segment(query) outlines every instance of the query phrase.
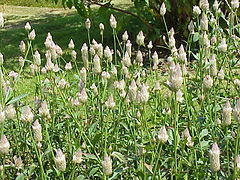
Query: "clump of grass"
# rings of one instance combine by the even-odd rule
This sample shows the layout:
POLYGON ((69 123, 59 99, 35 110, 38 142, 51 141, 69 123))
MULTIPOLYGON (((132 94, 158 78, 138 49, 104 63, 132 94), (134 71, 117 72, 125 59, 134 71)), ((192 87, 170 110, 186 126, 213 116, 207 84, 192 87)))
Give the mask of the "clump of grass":
MULTIPOLYGON (((217 0, 211 8, 206 0, 193 7, 194 17, 189 26, 190 35, 187 42, 177 48, 172 27, 164 38, 165 46, 170 52, 166 60, 158 57, 159 52, 153 52, 153 46, 151 42, 147 43, 143 32, 141 30, 136 38, 137 49, 131 46, 134 41, 130 39, 126 31, 121 39, 116 33, 117 19, 111 14, 110 21, 113 40, 112 44, 103 48, 104 37, 100 43, 90 37, 90 33, 92 26, 90 19, 86 20, 86 36, 88 40, 82 46, 81 50, 77 49, 73 40, 69 40, 68 48, 63 50, 54 40, 52 34, 48 33, 41 53, 34 48, 36 35, 30 24, 26 24, 25 31, 28 41, 21 41, 19 55, 19 68, 12 72, 5 68, 4 55, 0 55, 1 75, 0 99, 1 103, 0 109, 1 135, 0 145, 1 159, 1 179, 19 178, 40 179, 100 179, 178 179, 182 178, 191 179, 234 179, 239 178, 239 117, 240 111, 239 104, 239 93, 240 82, 238 73, 239 65, 239 26, 238 22, 236 0, 229 4, 230 10, 225 15, 221 10, 217 0), (21 86, 27 78, 33 80, 32 91, 21 94, 21 86), (219 25, 222 20, 226 21, 228 28, 224 29, 219 25)), ((101 36, 106 35, 102 24, 99 31, 101 36)), ((163 19, 166 12, 162 4, 161 9, 163 19)))

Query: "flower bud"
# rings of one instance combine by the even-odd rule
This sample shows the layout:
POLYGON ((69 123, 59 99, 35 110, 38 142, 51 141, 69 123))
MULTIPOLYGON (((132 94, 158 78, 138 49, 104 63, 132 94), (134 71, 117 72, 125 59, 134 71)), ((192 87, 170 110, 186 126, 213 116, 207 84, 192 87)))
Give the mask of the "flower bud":
POLYGON ((102 69, 101 68, 100 59, 98 55, 95 55, 93 61, 93 71, 96 75, 97 74, 101 73, 102 69))
POLYGON ((239 0, 232 0, 231 3, 231 7, 234 9, 238 9, 239 7, 239 0))
POLYGON ((219 7, 219 3, 218 0, 215 0, 213 5, 213 9, 216 11, 217 11, 219 7))
POLYGON ((126 30, 122 36, 122 38, 123 42, 127 42, 128 38, 128 34, 126 30))
POLYGON ((30 41, 34 40, 36 36, 35 31, 34 29, 29 33, 28 38, 30 41))
POLYGON ((67 62, 69 63, 66 63, 65 68, 65 70, 71 70, 72 69, 72 65, 71 62, 67 62))
POLYGON ((194 34, 194 24, 192 20, 191 20, 188 26, 188 31, 189 29, 190 34, 194 34))
POLYGON ((123 66, 130 67, 132 65, 131 61, 131 57, 130 59, 128 52, 126 52, 122 60, 122 62, 123 66))
POLYGON ((94 82, 90 87, 90 89, 92 89, 95 95, 98 95, 98 90, 94 82))
POLYGON ((209 4, 208 0, 200 0, 199 2, 199 6, 202 10, 207 11, 209 10, 209 4))
POLYGON ((160 15, 163 16, 165 15, 166 11, 166 7, 164 2, 163 2, 160 8, 160 15))
POLYGON ((25 54, 26 49, 26 45, 25 45, 24 41, 21 41, 19 47, 21 53, 24 54, 25 54))
POLYGON ((239 98, 236 103, 235 108, 234 106, 233 113, 234 119, 240 123, 240 98, 239 98))
POLYGON ((4 154, 8 154, 9 152, 10 144, 5 135, 3 135, 0 140, 0 153, 4 154))
POLYGON ((91 22, 89 18, 87 18, 85 22, 85 27, 88 31, 89 30, 91 26, 91 22))
POLYGON ((207 75, 203 80, 203 86, 204 90, 208 90, 212 88, 213 84, 213 80, 212 80, 211 76, 207 75))
POLYGON ((18 170, 22 169, 24 165, 22 161, 21 157, 14 156, 13 158, 14 160, 14 164, 16 169, 18 170))
POLYGON ((126 50, 128 53, 129 57, 131 57, 132 53, 131 47, 132 49, 132 45, 129 39, 126 44, 126 50))
POLYGON ((114 16, 112 15, 114 14, 111 14, 110 19, 110 24, 111 28, 116 29, 117 25, 117 22, 114 16))
POLYGON ((208 31, 208 18, 206 14, 204 13, 203 13, 201 18, 200 21, 200 27, 202 31, 208 31))
POLYGON ((39 109, 39 113, 41 116, 48 117, 50 116, 50 112, 48 108, 48 105, 46 101, 43 101, 41 104, 40 108, 39 109))
POLYGON ((108 46, 107 45, 104 51, 104 56, 107 60, 108 62, 112 62, 112 58, 113 60, 112 56, 112 52, 108 46))
POLYGON ((0 28, 3 27, 4 27, 4 19, 3 14, 4 13, 0 12, 0 28))
POLYGON ((136 60, 139 65, 139 66, 143 66, 143 55, 141 51, 139 50, 138 50, 136 58, 136 60))
POLYGON ((32 122, 34 117, 34 116, 32 112, 30 107, 28 106, 27 106, 23 107, 23 108, 21 116, 21 120, 25 122, 32 122))
POLYGON ((77 93, 78 98, 81 103, 86 103, 88 98, 88 96, 86 92, 86 90, 87 89, 83 88, 80 93, 77 93))
POLYGON ((209 58, 210 68, 210 73, 212 76, 216 76, 218 72, 217 68, 216 59, 216 57, 214 53, 210 59, 209 58))
POLYGON ((210 161, 210 166, 212 170, 212 171, 216 172, 220 170, 220 150, 217 144, 218 143, 214 143, 212 146, 211 150, 209 151, 210 161))
POLYGON ((153 55, 152 54, 153 64, 153 69, 157 69, 158 67, 159 61, 157 52, 155 51, 153 55))
POLYGON ((89 68, 88 53, 88 47, 86 43, 84 43, 81 49, 83 64, 84 62, 84 66, 87 70, 89 68))
POLYGON ((75 46, 73 40, 71 39, 68 45, 69 50, 70 49, 74 49, 75 46))
POLYGON ((4 122, 5 120, 5 112, 2 110, 0 110, 0 124, 4 122))
POLYGON ((115 107, 116 103, 114 101, 113 95, 110 95, 105 103, 106 107, 110 109, 113 109, 115 107))
POLYGON ((106 156, 105 154, 104 159, 102 162, 103 170, 103 174, 107 175, 105 176, 110 176, 112 173, 112 162, 111 158, 107 155, 106 156))
POLYGON ((181 68, 179 64, 173 64, 171 68, 170 69, 170 77, 168 81, 167 80, 167 84, 171 90, 176 91, 180 89, 182 85, 183 81, 181 68))
POLYGON ((167 131, 165 127, 166 126, 162 126, 160 129, 160 130, 157 135, 157 139, 162 143, 166 143, 168 139, 168 136, 167 131))
POLYGON ((235 166, 237 171, 240 171, 240 155, 237 155, 235 158, 235 166))
POLYGON ((25 25, 25 30, 29 32, 31 30, 31 26, 29 22, 28 21, 25 25))
POLYGON ((226 38, 222 38, 220 45, 218 47, 219 51, 222 52, 226 52, 227 51, 227 47, 226 38))
POLYGON ((227 100, 222 110, 223 125, 227 126, 231 124, 231 118, 232 110, 231 105, 229 101, 230 100, 227 100))
POLYGON ((104 24, 102 23, 100 23, 99 26, 100 31, 104 31, 104 24))
POLYGON ((14 104, 11 104, 5 107, 5 115, 6 119, 14 119, 16 115, 16 111, 13 105, 14 104))
POLYGON ((0 51, 0 66, 3 65, 4 59, 3 55, 0 51))
POLYGON ((35 65, 40 66, 41 64, 41 57, 40 53, 36 50, 33 56, 33 60, 35 65))
POLYGON ((200 10, 199 6, 193 6, 193 13, 195 16, 199 16, 201 13, 201 8, 200 10))
POLYGON ((83 160, 82 155, 83 157, 83 154, 80 148, 74 153, 73 158, 73 160, 72 161, 76 164, 80 164, 83 160))
POLYGON ((62 171, 62 172, 66 170, 66 161, 65 156, 62 151, 61 149, 56 149, 58 150, 54 150, 56 151, 56 155, 54 159, 55 161, 56 168, 60 171, 62 171))
POLYGON ((147 47, 150 51, 153 47, 152 41, 151 40, 147 46, 147 47))
POLYGON ((42 140, 42 129, 41 125, 38 121, 37 119, 33 124, 32 127, 34 138, 36 142, 41 142, 42 140))
POLYGON ((186 64, 187 62, 187 55, 184 49, 183 45, 181 45, 178 51, 178 57, 181 62, 186 64))
POLYGON ((145 38, 142 31, 141 30, 137 36, 136 42, 138 45, 139 46, 144 46, 144 40, 145 38))

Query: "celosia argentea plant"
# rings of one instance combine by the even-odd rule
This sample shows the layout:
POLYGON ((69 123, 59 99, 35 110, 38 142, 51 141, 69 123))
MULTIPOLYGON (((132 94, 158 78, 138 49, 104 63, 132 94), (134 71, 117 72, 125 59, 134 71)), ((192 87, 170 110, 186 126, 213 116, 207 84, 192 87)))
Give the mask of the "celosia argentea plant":
MULTIPOLYGON (((0 55, 0 103, 0 130, 1 134, 0 143, 0 171, 1 179, 85 179, 240 179, 240 101, 239 97, 240 87, 239 63, 240 53, 240 26, 237 14, 239 7, 239 0, 233 0, 226 4, 230 11, 223 13, 220 7, 225 3, 216 1, 211 7, 207 0, 200 0, 199 6, 193 6, 193 18, 188 27, 189 35, 187 42, 181 45, 176 44, 174 28, 169 29, 165 23, 167 36, 163 38, 170 55, 165 59, 159 57, 160 52, 154 51, 154 46, 152 42, 146 42, 147 38, 141 30, 136 38, 129 37, 127 30, 121 37, 117 32, 117 19, 111 14, 110 23, 113 33, 113 43, 105 47, 104 42, 104 27, 108 25, 99 24, 101 43, 91 38, 91 20, 86 20, 86 35, 90 41, 83 44, 80 50, 75 48, 74 40, 69 40, 68 49, 64 50, 54 42, 54 38, 49 31, 45 43, 45 49, 38 50, 34 48, 34 43, 37 32, 31 27, 30 23, 26 23, 25 27, 27 39, 20 42, 19 68, 14 71, 5 68, 4 51, 0 55), (32 90, 23 94, 19 94, 19 88, 24 88, 26 81, 31 81, 32 90), (132 46, 135 38, 136 46, 132 46)), ((163 18, 167 12, 163 3, 160 14, 163 18)), ((4 25, 3 14, 0 12, 0 27, 4 25)))

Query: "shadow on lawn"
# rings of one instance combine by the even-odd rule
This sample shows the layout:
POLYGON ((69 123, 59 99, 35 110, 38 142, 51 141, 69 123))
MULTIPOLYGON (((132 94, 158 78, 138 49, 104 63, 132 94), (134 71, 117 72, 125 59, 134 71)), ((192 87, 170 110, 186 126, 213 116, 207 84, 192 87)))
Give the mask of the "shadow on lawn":
MULTIPOLYGON (((21 20, 16 23, 10 23, 6 22, 6 27, 0 31, 0 51, 4 54, 5 60, 9 61, 6 63, 7 69, 17 65, 18 59, 20 55, 19 44, 21 40, 27 41, 27 34, 24 28, 25 23, 29 21, 36 32, 36 38, 33 43, 34 45, 34 49, 38 49, 43 56, 44 47, 44 43, 47 33, 51 32, 53 39, 63 50, 67 48, 70 39, 73 39, 77 53, 80 53, 80 50, 83 43, 88 42, 87 36, 87 32, 84 25, 86 19, 82 17, 75 12, 69 12, 71 13, 55 14, 48 14, 42 15, 36 18, 32 18, 21 20)), ((99 23, 103 23, 105 25, 104 38, 104 47, 107 45, 111 47, 113 46, 112 29, 110 28, 109 21, 110 14, 112 13, 116 16, 118 23, 118 32, 120 40, 121 36, 124 30, 128 30, 132 42, 135 38, 137 33, 145 27, 141 24, 138 19, 128 15, 125 15, 121 13, 117 13, 109 10, 106 11, 100 10, 93 11, 91 16, 93 19, 91 20, 92 24, 90 31, 90 36, 99 42, 101 38, 99 32, 99 23)))

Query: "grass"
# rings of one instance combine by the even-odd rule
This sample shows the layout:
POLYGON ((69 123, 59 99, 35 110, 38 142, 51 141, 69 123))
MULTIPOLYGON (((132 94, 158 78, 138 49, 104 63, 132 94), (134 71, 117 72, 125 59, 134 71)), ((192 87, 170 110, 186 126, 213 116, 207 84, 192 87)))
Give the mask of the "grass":
POLYGON ((0 3, 0 5, 10 5, 19 6, 36 7, 42 7, 57 8, 62 7, 62 5, 60 1, 56 4, 49 0, 2 0, 0 3))
MULTIPOLYGON (((239 96, 240 84, 235 82, 239 77, 239 39, 232 34, 239 35, 237 12, 231 11, 232 16, 224 17, 229 22, 229 31, 224 31, 219 22, 221 17, 217 14, 206 12, 209 19, 214 15, 216 21, 209 22, 211 26, 208 30, 202 29, 199 25, 201 17, 193 19, 195 32, 189 36, 185 47, 181 48, 169 45, 169 40, 174 39, 174 32, 170 33, 166 45, 170 55, 167 61, 152 57, 154 50, 148 50, 147 46, 143 47, 133 46, 130 60, 127 55, 125 42, 120 39, 123 29, 118 29, 119 36, 113 35, 109 23, 109 16, 111 12, 106 12, 106 18, 99 18, 98 13, 104 12, 95 10, 93 14, 96 18, 92 19, 92 27, 90 31, 91 39, 88 39, 84 24, 85 19, 70 11, 60 15, 40 16, 31 23, 37 34, 36 39, 30 43, 27 37, 27 32, 21 27, 31 19, 18 20, 19 24, 10 23, 12 16, 8 16, 6 28, 1 31, 2 43, 1 50, 7 59, 0 67, 0 87, 1 115, 0 133, 2 137, 0 141, 1 179, 101 179, 105 180, 122 179, 138 179, 142 180, 153 179, 236 179, 240 177, 239 162, 234 160, 239 154, 240 126, 240 101, 239 96), (95 50, 88 56, 82 57, 80 51, 83 42, 88 42, 94 38, 100 42, 98 26, 99 22, 104 22, 106 28, 103 47, 108 45, 113 49, 119 49, 111 54, 115 59, 111 62, 103 53, 100 44, 92 46, 95 50), (43 44, 48 31, 52 32, 54 42, 63 48, 63 54, 53 58, 57 54, 55 47, 45 48, 43 44), (25 66, 21 68, 16 59, 20 55, 18 44, 23 38, 30 49, 24 54, 25 60, 25 66), (71 37, 74 41, 78 55, 76 60, 70 57, 71 50, 67 46, 71 37), (33 58, 34 50, 39 50, 42 57, 42 65, 37 65, 33 58), (39 69, 51 67, 44 64, 47 60, 49 64, 58 65, 59 71, 50 68, 45 74, 39 69), (20 74, 16 79, 8 76, 10 69, 20 74), (141 60, 134 52, 139 50, 146 53, 141 60), (37 66, 35 73, 31 74, 30 67, 31 63, 37 66), (72 62, 73 69, 65 69, 66 62, 72 62), (214 37, 217 39, 216 43, 211 42, 208 48, 208 41, 214 37), (51 53, 52 58, 45 58, 45 52, 51 53), (113 66, 117 69, 117 74, 112 73, 113 66), (83 61, 89 61, 89 67, 84 65, 83 61), (118 38, 120 42, 113 42, 113 37, 118 38), (26 97, 22 95, 26 93, 31 93, 26 97), (92 90, 95 83, 96 89, 92 90), (196 51, 193 47, 199 47, 196 51)), ((128 22, 128 15, 116 20, 128 22)), ((136 37, 129 33, 131 42, 135 42, 136 37)))

